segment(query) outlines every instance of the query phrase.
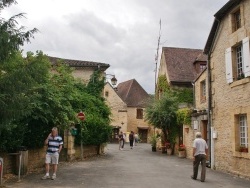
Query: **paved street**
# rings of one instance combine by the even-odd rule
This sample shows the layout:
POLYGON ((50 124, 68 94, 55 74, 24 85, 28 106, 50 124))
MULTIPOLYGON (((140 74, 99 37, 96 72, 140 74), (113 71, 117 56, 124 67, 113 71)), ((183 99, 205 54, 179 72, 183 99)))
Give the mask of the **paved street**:
POLYGON ((69 188, 133 188, 185 188, 195 188, 193 187, 206 188, 210 187, 219 188, 237 188, 250 187, 250 181, 242 179, 216 171, 214 171, 208 168, 206 182, 203 183, 198 180, 192 180, 190 176, 192 172, 192 161, 188 159, 179 158, 175 156, 168 156, 159 152, 152 152, 150 144, 138 144, 134 149, 130 149, 128 144, 125 145, 125 149, 122 151, 118 151, 118 144, 109 144, 106 151, 106 155, 86 160, 81 162, 65 163, 60 164, 56 180, 41 180, 41 177, 45 174, 31 174, 23 177, 21 182, 17 183, 9 183, 5 184, 6 187, 21 188, 40 188, 45 187, 62 188, 60 187, 69 188))

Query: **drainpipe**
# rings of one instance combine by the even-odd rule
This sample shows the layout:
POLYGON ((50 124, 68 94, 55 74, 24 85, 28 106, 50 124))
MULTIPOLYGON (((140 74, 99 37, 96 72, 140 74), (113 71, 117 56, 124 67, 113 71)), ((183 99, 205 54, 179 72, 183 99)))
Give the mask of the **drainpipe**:
POLYGON ((211 83, 211 79, 210 58, 211 55, 209 51, 207 63, 207 73, 208 91, 208 113, 207 111, 208 119, 208 131, 209 137, 208 135, 209 141, 210 155, 209 160, 210 168, 213 168, 214 166, 214 141, 212 137, 213 131, 212 120, 211 116, 212 114, 212 110, 211 106, 212 102, 212 94, 211 83))
MULTIPOLYGON (((208 55, 207 66, 207 70, 208 88, 208 122, 209 136, 209 140, 210 156, 209 160, 210 164, 210 166, 213 170, 215 168, 215 164, 214 143, 213 132, 214 134, 214 127, 212 123, 212 116, 213 112, 212 107, 212 96, 211 79, 211 63, 212 45, 211 47, 207 55, 208 55)), ((213 45, 219 29, 220 24, 220 20, 219 19, 215 17, 215 21, 219 22, 218 23, 218 25, 216 29, 212 44, 213 45)))

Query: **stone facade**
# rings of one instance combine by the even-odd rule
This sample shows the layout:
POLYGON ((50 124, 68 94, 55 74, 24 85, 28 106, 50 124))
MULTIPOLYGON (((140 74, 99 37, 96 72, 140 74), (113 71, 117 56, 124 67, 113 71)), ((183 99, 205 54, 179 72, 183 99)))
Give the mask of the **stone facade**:
POLYGON ((124 82, 120 83, 117 88, 114 88, 107 82, 104 88, 103 95, 106 100, 107 105, 111 108, 111 124, 113 127, 113 131, 112 136, 110 140, 112 142, 118 142, 118 135, 121 130, 126 134, 126 142, 129 142, 128 136, 131 130, 143 137, 142 141, 147 142, 150 129, 150 125, 146 122, 144 118, 145 114, 144 100, 148 98, 148 94, 141 87, 136 80, 131 80, 124 82), (138 117, 138 111, 142 114, 138 117))
MULTIPOLYGON (((192 145, 193 141, 195 138, 195 133, 197 132, 201 132, 203 137, 206 141, 209 146, 209 136, 208 117, 208 113, 207 115, 208 109, 208 87, 207 74, 207 70, 205 69, 196 79, 194 83, 194 103, 192 117, 192 122, 191 127, 188 133, 185 130, 184 135, 184 144, 186 145, 187 149, 187 158, 193 158, 192 149, 193 151, 192 145)), ((188 127, 189 126, 185 124, 184 129, 188 127)))
POLYGON ((127 107, 126 103, 122 100, 116 92, 116 88, 113 88, 109 82, 107 82, 104 87, 103 94, 104 97, 107 105, 110 107, 111 111, 111 126, 113 126, 113 130, 112 135, 110 139, 111 142, 118 142, 118 135, 120 131, 123 131, 125 134, 127 131, 128 118, 127 115, 127 107))
MULTIPOLYGON (((234 0, 227 3, 215 16, 219 22, 219 23, 215 21, 213 26, 217 27, 216 32, 210 34, 214 40, 207 51, 210 55, 211 85, 211 94, 212 99, 211 103, 212 123, 212 127, 214 139, 212 139, 212 149, 211 147, 212 159, 214 160, 212 168, 236 174, 240 176, 250 177, 250 155, 249 151, 243 152, 239 149, 242 144, 247 148, 249 148, 250 122, 250 80, 249 76, 250 74, 249 63, 250 65, 249 50, 250 24, 250 0, 238 1, 234 0), (244 73, 244 77, 241 79, 238 78, 239 74, 239 70, 244 73), (236 17, 238 13, 240 16, 239 23, 236 23, 236 17), (241 65, 238 63, 240 62, 244 63, 241 65)), ((207 44, 209 44, 209 38, 207 44)))

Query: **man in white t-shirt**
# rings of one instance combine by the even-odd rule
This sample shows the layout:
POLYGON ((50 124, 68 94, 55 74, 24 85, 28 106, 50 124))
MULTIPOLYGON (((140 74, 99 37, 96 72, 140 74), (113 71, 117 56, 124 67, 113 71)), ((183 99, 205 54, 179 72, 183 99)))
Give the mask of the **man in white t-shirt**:
POLYGON ((206 161, 208 152, 208 148, 207 144, 205 140, 200 137, 202 137, 200 132, 197 132, 196 134, 196 138, 193 143, 193 160, 194 158, 193 165, 193 175, 190 177, 195 180, 197 179, 199 164, 201 163, 202 168, 201 173, 201 182, 203 182, 205 181, 206 171, 206 161))

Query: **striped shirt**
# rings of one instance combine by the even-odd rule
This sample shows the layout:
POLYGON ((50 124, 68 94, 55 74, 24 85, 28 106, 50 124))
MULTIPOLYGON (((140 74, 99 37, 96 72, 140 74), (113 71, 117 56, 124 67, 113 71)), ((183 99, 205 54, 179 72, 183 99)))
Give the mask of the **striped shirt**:
POLYGON ((60 136, 52 137, 51 135, 48 139, 48 144, 47 153, 54 153, 59 151, 60 144, 61 146, 63 143, 62 137, 60 136))

